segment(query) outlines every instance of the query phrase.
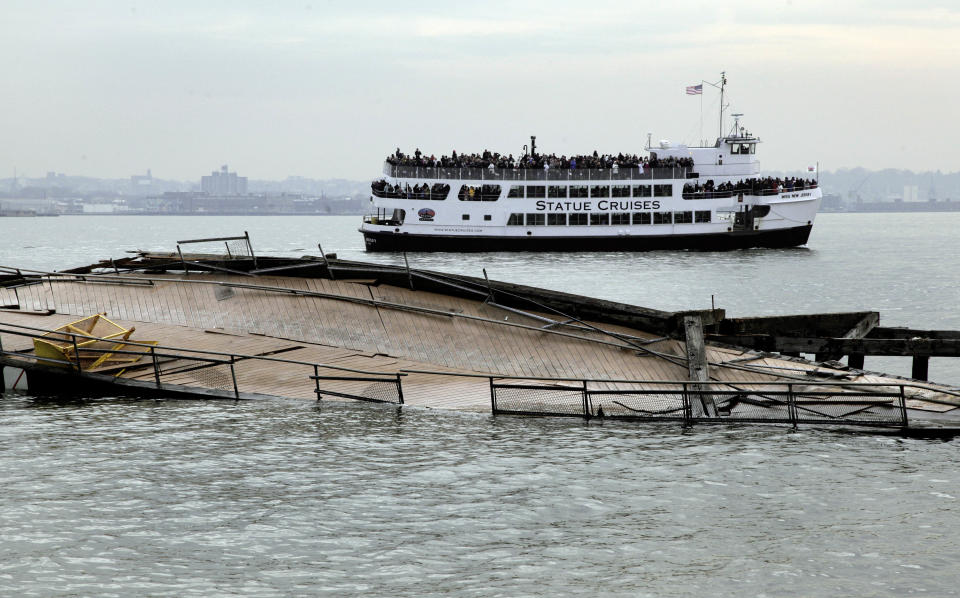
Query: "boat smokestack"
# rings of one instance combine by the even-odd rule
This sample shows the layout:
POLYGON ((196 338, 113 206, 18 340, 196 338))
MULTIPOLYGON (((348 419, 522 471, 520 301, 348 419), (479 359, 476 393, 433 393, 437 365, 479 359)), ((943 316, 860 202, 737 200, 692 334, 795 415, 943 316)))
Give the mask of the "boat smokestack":
POLYGON ((531 135, 531 141, 530 152, 531 156, 536 156, 536 148, 535 141, 536 137, 535 135, 531 135))

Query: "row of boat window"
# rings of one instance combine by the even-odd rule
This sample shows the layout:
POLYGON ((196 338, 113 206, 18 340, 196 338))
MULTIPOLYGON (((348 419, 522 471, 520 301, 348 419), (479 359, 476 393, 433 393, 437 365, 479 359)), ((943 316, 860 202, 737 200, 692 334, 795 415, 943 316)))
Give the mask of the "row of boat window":
MULTIPOLYGON (((711 219, 711 210, 702 211, 652 212, 616 213, 511 213, 507 222, 507 226, 566 226, 637 225, 666 224, 709 223, 711 219)), ((464 219, 468 219, 466 214, 464 219)))

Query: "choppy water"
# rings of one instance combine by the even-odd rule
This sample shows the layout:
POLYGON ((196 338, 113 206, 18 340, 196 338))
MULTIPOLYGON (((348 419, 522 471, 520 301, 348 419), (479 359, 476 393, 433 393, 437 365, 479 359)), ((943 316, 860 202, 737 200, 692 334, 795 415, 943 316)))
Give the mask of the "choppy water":
MULTIPOLYGON (((289 401, 234 403, 48 397, 9 392, 0 398, 0 595, 33 596, 279 596, 302 595, 359 596, 844 596, 957 595, 960 591, 960 476, 955 465, 960 440, 948 442, 761 427, 679 428, 541 419, 530 420, 363 405, 321 405, 289 401)), ((485 266, 494 277, 667 309, 709 306, 711 295, 733 315, 876 309, 885 325, 960 329, 957 303, 958 214, 840 214, 819 216, 809 249, 723 253, 409 255, 413 266, 476 274, 485 266)), ((77 265, 133 248, 170 248, 176 239, 249 231, 261 253, 311 253, 317 240, 344 257, 395 261, 395 256, 365 256, 353 217, 282 218, 65 217, 50 219, 0 219, 0 263, 45 269, 77 265)), ((931 361, 932 378, 959 381, 960 368, 946 359, 931 361)), ((909 371, 903 360, 884 360, 882 369, 909 371)))

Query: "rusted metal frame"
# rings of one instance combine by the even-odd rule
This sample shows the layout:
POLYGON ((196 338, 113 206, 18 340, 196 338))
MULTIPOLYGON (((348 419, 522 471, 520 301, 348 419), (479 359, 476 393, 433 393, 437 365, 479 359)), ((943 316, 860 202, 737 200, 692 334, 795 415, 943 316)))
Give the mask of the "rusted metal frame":
POLYGON ((160 372, 160 368, 157 356, 153 346, 150 350, 151 355, 154 373, 155 382, 157 389, 161 388, 160 372))
POLYGON ((592 412, 590 400, 589 395, 587 388, 587 382, 585 379, 582 383, 582 391, 581 389, 582 396, 583 414, 585 418, 589 420, 592 416, 592 412))
POLYGON ((317 244, 321 257, 329 275, 331 280, 336 281, 335 276, 328 260, 325 253, 323 252, 322 247, 320 243, 317 244))
POLYGON ((406 251, 404 251, 403 256, 406 272, 408 279, 409 287, 411 290, 415 290, 412 276, 406 251))
POLYGON ((176 241, 177 244, 187 244, 202 243, 224 241, 241 240, 245 240, 249 242, 249 237, 247 233, 242 236, 219 237, 181 240, 176 241))
POLYGON ((238 386, 235 369, 235 357, 231 356, 229 363, 235 398, 239 399, 239 393, 238 386))
POLYGON ((496 415, 498 413, 496 397, 496 391, 494 383, 494 377, 490 376, 488 377, 489 383, 491 402, 491 410, 492 414, 496 415))
POLYGON ((253 264, 254 269, 258 268, 257 267, 257 259, 252 246, 248 232, 244 230, 244 236, 253 264))
POLYGON ((329 395, 356 399, 365 401, 385 403, 390 401, 386 401, 345 393, 327 390, 321 390, 320 385, 320 380, 325 380, 373 382, 389 382, 395 385, 397 393, 397 404, 404 405, 404 398, 402 388, 402 377, 408 374, 398 372, 392 376, 332 376, 320 375, 315 366, 315 374, 309 378, 316 380, 316 385, 315 392, 320 400, 321 393, 329 395))
POLYGON ((899 388, 900 391, 899 404, 902 421, 902 427, 906 429, 908 426, 908 418, 905 401, 904 385, 900 385, 899 388))

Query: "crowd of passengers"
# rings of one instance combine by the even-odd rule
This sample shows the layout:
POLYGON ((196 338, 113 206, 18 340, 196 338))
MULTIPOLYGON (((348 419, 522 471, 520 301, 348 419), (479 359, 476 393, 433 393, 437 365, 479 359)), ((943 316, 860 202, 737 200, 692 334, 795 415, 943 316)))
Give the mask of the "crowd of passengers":
POLYGON ((811 189, 817 187, 817 182, 812 179, 805 179, 797 177, 778 178, 770 177, 763 178, 752 178, 740 181, 736 183, 726 182, 715 185, 713 180, 708 180, 703 185, 686 183, 683 189, 683 194, 720 194, 729 195, 741 193, 752 194, 760 194, 766 191, 788 192, 796 190, 811 189))
POLYGON ((597 169, 694 167, 693 159, 688 157, 677 158, 673 157, 662 158, 624 154, 600 154, 595 150, 592 155, 562 156, 538 154, 528 154, 514 158, 513 154, 505 155, 485 150, 480 154, 459 154, 454 150, 450 156, 445 155, 438 158, 434 155, 427 156, 417 149, 412 156, 404 154, 398 147, 394 154, 387 157, 387 162, 396 166, 406 166, 456 168, 521 169, 597 169))
POLYGON ((372 183, 371 187, 374 195, 381 197, 409 199, 436 199, 440 200, 445 199, 450 190, 450 184, 436 183, 431 186, 426 183, 420 184, 416 184, 412 186, 407 183, 405 186, 400 184, 393 185, 382 179, 372 183))

